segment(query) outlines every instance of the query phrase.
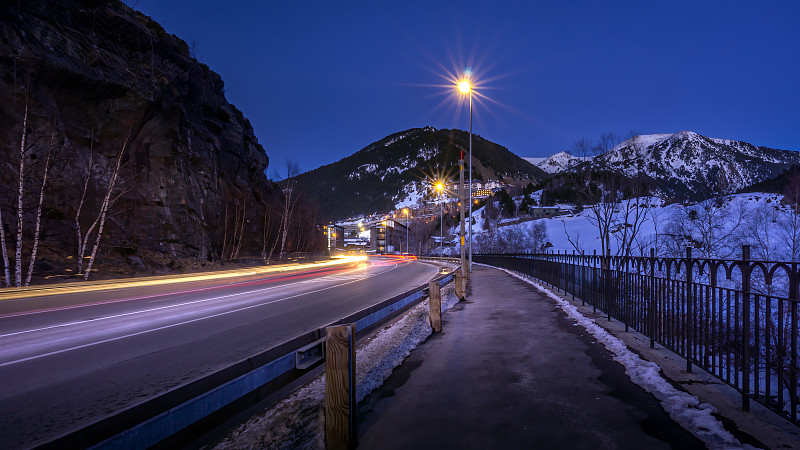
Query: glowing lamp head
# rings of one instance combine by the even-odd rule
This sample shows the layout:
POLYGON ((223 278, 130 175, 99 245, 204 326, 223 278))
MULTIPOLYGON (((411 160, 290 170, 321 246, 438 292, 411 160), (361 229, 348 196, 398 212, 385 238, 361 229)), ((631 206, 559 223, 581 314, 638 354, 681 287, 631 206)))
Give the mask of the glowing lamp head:
POLYGON ((458 89, 463 93, 469 93, 471 90, 471 86, 469 82, 467 81, 460 81, 458 85, 458 89))
POLYGON ((435 187, 437 191, 442 191, 443 189, 443 184, 441 183, 437 183, 435 187))

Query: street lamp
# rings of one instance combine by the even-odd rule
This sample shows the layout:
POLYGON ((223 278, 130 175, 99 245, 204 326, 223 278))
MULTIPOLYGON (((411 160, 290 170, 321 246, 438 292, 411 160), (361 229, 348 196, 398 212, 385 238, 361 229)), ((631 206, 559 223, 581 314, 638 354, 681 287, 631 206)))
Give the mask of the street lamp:
MULTIPOLYGON (((458 82, 458 88, 461 93, 469 95, 469 203, 468 226, 469 230, 468 234, 469 248, 469 252, 467 274, 471 273, 472 263, 472 94, 473 88, 470 82, 466 79, 458 82)), ((463 251, 464 239, 463 220, 465 220, 462 206, 461 213, 462 220, 461 231, 462 253, 462 273, 463 271, 463 251)), ((462 179, 462 196, 463 194, 463 156, 461 163, 462 179)))

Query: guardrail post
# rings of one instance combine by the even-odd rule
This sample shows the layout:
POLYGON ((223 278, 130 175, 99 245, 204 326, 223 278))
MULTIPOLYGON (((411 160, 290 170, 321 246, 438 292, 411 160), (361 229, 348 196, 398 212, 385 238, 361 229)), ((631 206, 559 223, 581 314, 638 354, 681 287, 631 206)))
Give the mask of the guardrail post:
POLYGON ((441 299, 440 288, 437 281, 431 281, 428 288, 429 294, 429 307, 430 311, 429 313, 430 321, 433 332, 441 332, 442 328, 441 321, 441 299))
POLYGON ((465 299, 466 285, 466 280, 463 276, 460 270, 456 270, 454 280, 456 296, 459 298, 459 301, 463 301, 465 299))
POLYGON ((326 387, 325 410, 325 444, 327 450, 341 450, 355 448, 355 414, 356 410, 355 391, 355 367, 356 361, 355 344, 356 328, 354 323, 335 326, 326 327, 326 387))

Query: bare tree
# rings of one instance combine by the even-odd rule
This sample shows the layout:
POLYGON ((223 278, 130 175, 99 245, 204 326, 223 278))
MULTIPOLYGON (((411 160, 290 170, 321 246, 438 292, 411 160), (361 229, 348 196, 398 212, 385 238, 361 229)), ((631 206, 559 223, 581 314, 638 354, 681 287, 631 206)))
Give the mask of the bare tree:
POLYGON ((264 223, 262 239, 262 245, 261 256, 262 260, 265 264, 268 262, 267 253, 267 246, 268 242, 269 230, 271 219, 269 204, 265 204, 264 217, 264 223))
POLYGON ((773 260, 777 252, 776 243, 776 233, 774 233, 773 228, 778 221, 780 214, 779 209, 772 205, 762 203, 749 213, 750 217, 746 224, 746 229, 744 230, 753 251, 752 256, 756 259, 769 260, 773 260))
POLYGON ((611 150, 618 145, 623 141, 622 137, 612 132, 606 132, 601 135, 595 147, 595 155, 599 155, 607 152, 611 150))
POLYGON ((22 252, 23 230, 23 206, 25 170, 26 144, 28 116, 28 95, 26 90, 24 115, 23 122, 23 127, 19 153, 18 184, 17 222, 15 262, 15 284, 17 287, 21 286, 22 280, 22 252))
POLYGON ((236 205, 236 219, 234 223, 234 228, 230 248, 230 259, 233 260, 238 259, 243 238, 246 212, 246 199, 243 199, 241 209, 236 205))
MULTIPOLYGON (((82 233, 81 223, 80 219, 83 206, 85 202, 88 188, 92 173, 94 153, 93 148, 94 139, 93 130, 90 134, 90 142, 89 159, 87 163, 83 189, 76 211, 75 218, 75 222, 77 237, 77 255, 78 273, 83 273, 83 257, 87 243, 89 233, 93 230, 90 228, 85 239, 82 233)), ((95 226, 92 223, 92 228, 95 226)))
POLYGON ((31 252, 28 270, 24 285, 29 287, 31 280, 39 245, 39 241, 41 225, 41 220, 43 205, 45 190, 47 182, 50 165, 51 157, 55 143, 55 130, 53 130, 51 136, 50 144, 49 144, 45 162, 38 204, 35 221, 34 236, 31 252))
POLYGON ((777 235, 778 245, 782 249, 781 258, 786 261, 796 262, 800 262, 800 179, 796 179, 792 180, 787 188, 784 196, 784 200, 790 203, 787 208, 781 211, 778 218, 777 227, 778 231, 777 235))
POLYGON ((283 194, 284 199, 283 203, 282 222, 282 228, 281 241, 279 254, 281 258, 284 252, 288 233, 288 229, 293 211, 294 207, 293 193, 296 181, 294 179, 300 172, 298 163, 287 160, 286 163, 286 170, 287 176, 285 180, 286 185, 283 194))
POLYGON ((732 257, 738 249, 743 231, 743 225, 750 217, 743 205, 734 205, 727 202, 725 198, 719 197, 712 199, 706 200, 695 205, 678 209, 671 218, 666 230, 667 242, 667 252, 672 255, 682 255, 685 247, 693 247, 699 250, 701 258, 719 258, 724 259, 732 257))
MULTIPOLYGON (((120 150, 118 154, 112 171, 109 180, 105 195, 101 204, 99 214, 83 239, 87 240, 93 229, 97 224, 97 230, 94 243, 84 275, 84 279, 88 280, 92 266, 96 258, 97 253, 102 237, 105 223, 110 207, 119 196, 112 197, 120 172, 122 161, 130 139, 131 132, 130 130, 124 139, 120 150)), ((84 255, 78 255, 82 259, 84 255)))
POLYGON ((617 242, 617 255, 623 255, 631 253, 640 234, 643 225, 644 225, 651 210, 651 197, 641 196, 634 194, 633 198, 622 199, 619 206, 620 212, 614 219, 614 228, 612 232, 617 242))
POLYGON ((6 286, 11 286, 10 277, 9 263, 6 242, 5 226, 2 217, 2 208, 0 208, 0 246, 2 246, 2 255, 4 266, 4 280, 6 286))
POLYGON ((613 184, 608 179, 605 183, 597 184, 591 183, 583 189, 583 194, 587 201, 589 212, 588 219, 598 231, 598 237, 601 243, 601 254, 605 256, 610 256, 610 251, 612 230, 615 220, 615 215, 620 198, 620 194, 617 190, 613 188, 613 184))
POLYGON ((581 241, 581 235, 580 231, 575 232, 574 235, 570 234, 566 224, 566 220, 561 220, 565 235, 568 241, 575 251, 583 255, 583 245, 581 241))

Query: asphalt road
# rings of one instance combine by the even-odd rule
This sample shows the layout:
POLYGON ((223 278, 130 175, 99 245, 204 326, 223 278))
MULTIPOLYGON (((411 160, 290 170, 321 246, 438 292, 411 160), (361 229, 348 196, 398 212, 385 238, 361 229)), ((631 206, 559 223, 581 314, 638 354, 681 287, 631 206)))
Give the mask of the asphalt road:
POLYGON ((100 283, 88 290, 80 286, 31 293, 24 298, 0 298, 0 445, 4 448, 27 448, 48 440, 263 351, 275 345, 429 281, 440 269, 418 261, 372 258, 367 261, 335 266, 314 267, 289 273, 256 273, 249 271, 227 276, 201 276, 165 284, 162 279, 126 285, 120 282, 100 283))

